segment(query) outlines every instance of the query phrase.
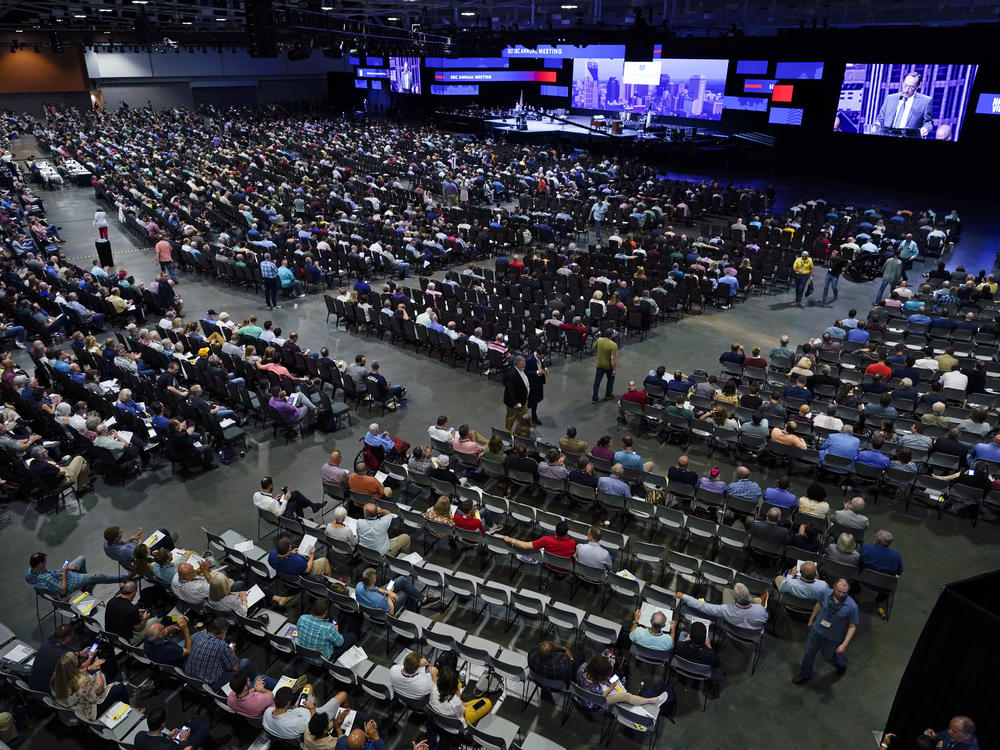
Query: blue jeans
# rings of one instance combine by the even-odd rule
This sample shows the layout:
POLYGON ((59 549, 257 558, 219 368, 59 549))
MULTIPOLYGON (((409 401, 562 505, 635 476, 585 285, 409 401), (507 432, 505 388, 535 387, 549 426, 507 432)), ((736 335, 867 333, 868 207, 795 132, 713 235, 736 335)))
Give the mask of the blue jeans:
POLYGON ((398 397, 402 394, 403 387, 398 385, 392 385, 387 390, 390 395, 398 397))
POLYGON ((400 576, 393 580, 393 591, 398 594, 399 598, 394 611, 397 613, 404 609, 409 609, 419 613, 420 605, 423 596, 420 592, 406 576, 400 576))
POLYGON ((236 413, 230 409, 226 408, 221 408, 214 414, 219 422, 225 419, 237 419, 236 413))
POLYGON ((287 286, 283 286, 283 290, 286 294, 296 296, 302 293, 302 285, 300 281, 294 278, 287 286))
POLYGON ((406 262, 398 262, 396 265, 396 269, 402 272, 403 278, 408 278, 410 274, 410 264, 406 262))
POLYGON ((176 281, 175 271, 174 267, 174 263, 171 261, 163 262, 161 260, 160 265, 161 272, 165 270, 168 274, 170 279, 176 281))
POLYGON ((810 274, 795 274, 795 301, 801 303, 806 288, 810 278, 810 274))
POLYGON ((605 396, 612 396, 615 376, 612 370, 596 367, 593 389, 592 400, 597 402, 599 388, 602 380, 606 375, 607 381, 605 396))
POLYGON ((887 280, 883 279, 880 284, 880 286, 874 301, 877 302, 883 298, 883 292, 888 288, 891 292, 894 282, 887 280))
POLYGON ((90 319, 83 322, 91 323, 99 329, 103 329, 104 327, 105 315, 101 313, 94 313, 88 318, 90 319))
POLYGON ((245 379, 238 377, 230 377, 229 382, 233 384, 241 387, 245 387, 245 379))
POLYGON ((20 326, 11 326, 2 335, 6 337, 13 337, 18 341, 23 343, 26 338, 26 332, 24 327, 20 326))
POLYGON ((838 296, 838 290, 839 276, 828 273, 825 280, 824 285, 822 300, 825 304, 827 300, 829 290, 832 288, 833 292, 834 300, 836 300, 838 296))
POLYGON ((833 666, 839 669, 846 668, 847 661, 845 657, 836 653, 836 649, 840 645, 840 641, 835 641, 825 638, 818 628, 822 627, 817 624, 809 631, 799 673, 811 679, 813 673, 813 665, 817 654, 822 654, 823 658, 833 666))
MULTIPOLYGON (((225 672, 209 685, 216 690, 221 690, 222 686, 228 683, 237 672, 243 672, 248 678, 252 686, 257 678, 257 674, 250 659, 244 658, 239 661, 237 669, 225 672)), ((273 678, 263 675, 262 677, 264 681, 266 689, 273 691, 277 685, 277 681, 273 678)))
POLYGON ((129 577, 130 573, 127 572, 121 575, 113 575, 101 573, 92 573, 88 574, 86 568, 86 558, 83 556, 79 556, 69 562, 69 567, 77 567, 80 575, 78 588, 100 583, 112 583, 124 581, 129 577))
POLYGON ((604 219, 594 219, 595 232, 595 236, 597 240, 601 240, 601 227, 604 219))

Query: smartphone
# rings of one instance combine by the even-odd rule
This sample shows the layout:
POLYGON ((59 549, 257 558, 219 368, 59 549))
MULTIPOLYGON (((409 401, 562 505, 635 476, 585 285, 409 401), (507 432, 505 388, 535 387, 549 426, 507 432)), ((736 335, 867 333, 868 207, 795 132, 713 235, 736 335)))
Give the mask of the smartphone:
POLYGON ((302 691, 298 703, 298 707, 303 707, 308 700, 310 696, 310 692, 308 687, 304 687, 302 691))
POLYGON ((472 705, 472 709, 475 711, 481 710, 486 704, 486 699, 481 699, 472 705))
POLYGON ((229 646, 231 649, 235 649, 236 648, 236 644, 235 642, 231 642, 230 641, 229 646))
POLYGON ((69 564, 70 561, 68 559, 64 561, 62 568, 66 568, 69 564))
POLYGON ((332 621, 331 619, 331 624, 335 627, 339 626, 338 625, 338 620, 334 619, 332 621))
POLYGON ((89 650, 90 654, 92 655, 97 651, 99 644, 95 641, 91 646, 89 650))
POLYGON ((179 737, 189 730, 189 726, 185 725, 183 726, 182 726, 178 733, 178 737, 179 737))
POLYGON ((386 587, 385 587, 387 591, 393 591, 394 585, 394 580, 390 580, 386 585, 386 587))

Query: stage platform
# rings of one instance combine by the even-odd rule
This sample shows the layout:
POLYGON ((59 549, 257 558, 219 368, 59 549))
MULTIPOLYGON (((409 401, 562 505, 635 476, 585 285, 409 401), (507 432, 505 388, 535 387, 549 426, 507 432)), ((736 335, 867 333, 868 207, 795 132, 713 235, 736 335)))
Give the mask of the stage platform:
POLYGON ((518 130, 515 117, 510 117, 499 119, 485 119, 486 127, 493 130, 509 131, 532 134, 555 133, 578 136, 585 136, 597 138, 634 139, 643 137, 661 139, 662 136, 643 135, 633 130, 624 130, 620 133, 611 133, 611 123, 619 120, 608 119, 606 128, 591 128, 592 117, 584 115, 572 115, 563 118, 553 119, 546 116, 540 120, 528 119, 527 124, 527 130, 518 130))

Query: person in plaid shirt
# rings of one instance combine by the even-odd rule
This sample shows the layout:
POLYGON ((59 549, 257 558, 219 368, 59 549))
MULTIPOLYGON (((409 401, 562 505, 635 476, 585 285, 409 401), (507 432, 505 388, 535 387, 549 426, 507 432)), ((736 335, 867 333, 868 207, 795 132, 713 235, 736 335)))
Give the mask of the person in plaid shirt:
POLYGON ((228 624, 224 617, 217 617, 207 625, 206 630, 192 636, 192 649, 183 669, 186 674, 209 684, 216 690, 220 690, 238 671, 246 674, 252 684, 256 680, 257 675, 250 660, 246 658, 238 659, 235 652, 235 647, 225 642, 228 624))
MULTIPOLYGON (((325 599, 317 598, 313 603, 310 613, 304 614, 299 618, 296 624, 297 629, 296 640, 300 646, 320 651, 325 659, 333 662, 358 641, 355 633, 341 634, 336 623, 328 620, 329 604, 325 599)), ((308 657, 303 657, 312 663, 321 664, 318 660, 308 657)))
POLYGON ((75 558, 58 570, 54 570, 46 568, 47 554, 36 551, 29 559, 29 570, 25 577, 26 582, 36 589, 53 593, 63 596, 71 592, 100 583, 116 583, 126 580, 130 574, 126 573, 117 576, 100 573, 89 574, 86 570, 86 559, 82 556, 75 558))
POLYGON ((273 262, 269 253, 265 253, 264 259, 260 264, 260 269, 264 288, 266 308, 270 310, 278 307, 277 301, 278 281, 278 268, 273 262))

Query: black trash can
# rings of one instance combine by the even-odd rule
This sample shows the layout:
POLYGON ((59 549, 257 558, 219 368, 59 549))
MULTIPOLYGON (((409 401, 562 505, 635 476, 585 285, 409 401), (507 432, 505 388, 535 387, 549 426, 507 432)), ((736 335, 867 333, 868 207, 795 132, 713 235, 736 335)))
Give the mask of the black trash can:
POLYGON ((95 245, 101 267, 110 266, 114 266, 114 262, 112 254, 110 240, 102 239, 95 240, 95 245))

